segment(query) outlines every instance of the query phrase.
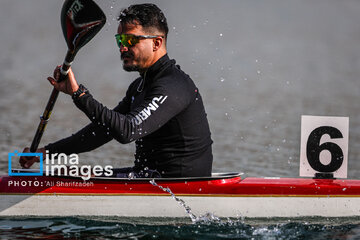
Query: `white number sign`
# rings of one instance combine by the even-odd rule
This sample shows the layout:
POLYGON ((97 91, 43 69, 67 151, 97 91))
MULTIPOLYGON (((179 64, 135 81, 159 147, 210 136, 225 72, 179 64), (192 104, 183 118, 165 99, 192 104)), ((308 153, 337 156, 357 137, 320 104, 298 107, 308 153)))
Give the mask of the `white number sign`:
POLYGON ((301 123, 301 138, 300 161, 300 176, 309 177, 314 177, 316 173, 323 173, 327 174, 332 173, 334 178, 346 178, 347 176, 348 149, 349 121, 349 117, 334 117, 312 116, 302 116, 301 123))

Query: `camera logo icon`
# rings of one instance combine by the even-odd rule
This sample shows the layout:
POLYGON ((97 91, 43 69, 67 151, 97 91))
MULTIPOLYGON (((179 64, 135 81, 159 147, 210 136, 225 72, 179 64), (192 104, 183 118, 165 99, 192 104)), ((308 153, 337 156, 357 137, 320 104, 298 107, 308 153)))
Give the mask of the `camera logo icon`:
POLYGON ((20 153, 16 150, 12 153, 13 152, 8 153, 8 175, 11 176, 43 176, 43 153, 20 153), (28 171, 24 170, 24 172, 13 172, 12 169, 12 158, 14 157, 18 159, 18 158, 22 156, 39 157, 40 161, 40 167, 39 171, 35 171, 35 172, 32 170, 28 171))

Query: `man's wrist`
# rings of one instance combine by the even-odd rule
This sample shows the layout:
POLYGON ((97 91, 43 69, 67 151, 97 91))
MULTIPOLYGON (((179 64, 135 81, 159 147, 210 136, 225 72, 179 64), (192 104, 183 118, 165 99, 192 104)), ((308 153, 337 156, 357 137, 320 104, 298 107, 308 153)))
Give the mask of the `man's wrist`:
POLYGON ((79 98, 87 93, 88 93, 88 89, 86 88, 81 84, 80 83, 78 90, 74 92, 73 91, 72 98, 74 100, 75 100, 79 98))

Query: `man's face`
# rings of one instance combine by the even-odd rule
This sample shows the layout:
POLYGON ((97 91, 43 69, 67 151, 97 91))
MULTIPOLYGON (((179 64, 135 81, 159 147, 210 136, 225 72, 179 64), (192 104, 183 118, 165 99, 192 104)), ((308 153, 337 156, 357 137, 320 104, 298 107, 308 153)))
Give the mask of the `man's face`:
MULTIPOLYGON (((153 39, 141 39, 138 43, 132 46, 126 47, 122 45, 120 46, 121 59, 123 62, 123 67, 125 71, 137 71, 141 72, 150 67, 152 63, 153 53, 154 44, 153 39)), ((149 33, 144 32, 142 26, 137 24, 121 24, 120 22, 118 29, 118 34, 146 35, 149 33)))

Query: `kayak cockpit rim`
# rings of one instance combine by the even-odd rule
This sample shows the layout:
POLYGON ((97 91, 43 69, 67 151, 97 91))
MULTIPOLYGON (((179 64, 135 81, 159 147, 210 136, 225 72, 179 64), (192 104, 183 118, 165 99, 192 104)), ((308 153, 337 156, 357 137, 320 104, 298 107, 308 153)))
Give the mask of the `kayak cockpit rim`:
MULTIPOLYGON (((212 176, 196 177, 187 177, 155 178, 127 178, 105 177, 92 177, 88 180, 86 181, 97 180, 107 180, 126 181, 151 181, 149 180, 153 179, 156 181, 200 181, 214 180, 225 179, 229 179, 239 177, 240 177, 245 174, 244 173, 234 172, 231 172, 227 173, 212 173, 212 176)), ((29 173, 35 172, 39 172, 39 169, 12 169, 12 172, 16 173, 20 173, 24 172, 29 173)), ((55 175, 53 176, 45 176, 48 177, 66 178, 70 178, 77 179, 82 177, 80 176, 60 175, 55 175)))

